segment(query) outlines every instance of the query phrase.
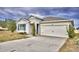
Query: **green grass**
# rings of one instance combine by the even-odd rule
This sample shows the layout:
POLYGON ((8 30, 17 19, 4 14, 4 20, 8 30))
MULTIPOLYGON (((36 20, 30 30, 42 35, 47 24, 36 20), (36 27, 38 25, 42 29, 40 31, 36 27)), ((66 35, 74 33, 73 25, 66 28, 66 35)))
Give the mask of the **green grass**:
POLYGON ((0 42, 2 42, 14 40, 25 38, 28 38, 27 35, 23 34, 25 35, 21 34, 15 32, 13 33, 9 31, 0 31, 0 42))

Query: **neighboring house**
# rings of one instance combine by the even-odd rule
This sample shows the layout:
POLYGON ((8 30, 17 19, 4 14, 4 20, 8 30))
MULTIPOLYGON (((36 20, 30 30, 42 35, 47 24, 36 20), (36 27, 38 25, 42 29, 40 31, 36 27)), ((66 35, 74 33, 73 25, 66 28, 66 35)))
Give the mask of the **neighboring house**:
POLYGON ((7 31, 9 29, 7 28, 0 27, 0 31, 7 31))
POLYGON ((79 27, 74 30, 75 33, 79 33, 79 27))
POLYGON ((34 22, 35 26, 35 31, 36 35, 48 36, 52 36, 63 37, 68 37, 67 29, 68 29, 70 24, 71 25, 73 26, 73 21, 72 20, 68 20, 63 18, 57 17, 46 17, 42 19, 38 17, 34 16, 30 15, 32 16, 30 16, 27 18, 22 18, 16 22, 16 27, 17 25, 16 31, 19 32, 26 32, 28 34, 32 34, 32 25, 34 22))

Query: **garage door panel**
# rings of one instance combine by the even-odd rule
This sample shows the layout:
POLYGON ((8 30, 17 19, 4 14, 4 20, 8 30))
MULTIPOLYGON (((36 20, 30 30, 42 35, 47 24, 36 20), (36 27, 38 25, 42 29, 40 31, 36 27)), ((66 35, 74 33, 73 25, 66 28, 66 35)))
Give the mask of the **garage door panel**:
POLYGON ((68 37, 67 33, 66 26, 61 25, 63 26, 55 26, 45 25, 41 25, 41 35, 54 36, 64 37, 68 37))

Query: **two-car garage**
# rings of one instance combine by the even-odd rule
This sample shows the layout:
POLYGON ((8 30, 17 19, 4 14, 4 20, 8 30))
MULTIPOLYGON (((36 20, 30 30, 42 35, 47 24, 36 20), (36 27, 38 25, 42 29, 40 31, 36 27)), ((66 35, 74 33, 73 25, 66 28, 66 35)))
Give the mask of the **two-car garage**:
POLYGON ((51 22, 46 23, 48 22, 44 23, 41 23, 40 26, 40 35, 46 36, 50 36, 63 37, 68 37, 67 29, 68 29, 70 23, 64 22, 66 23, 62 22, 58 23, 59 22, 55 23, 51 22))

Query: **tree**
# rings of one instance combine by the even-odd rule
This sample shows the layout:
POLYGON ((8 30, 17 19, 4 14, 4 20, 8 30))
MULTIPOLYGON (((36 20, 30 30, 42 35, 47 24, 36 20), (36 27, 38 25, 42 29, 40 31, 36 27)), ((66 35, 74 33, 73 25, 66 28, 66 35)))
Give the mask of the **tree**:
POLYGON ((16 29, 16 23, 15 22, 11 22, 9 30, 10 28, 11 32, 14 32, 16 29))
POLYGON ((4 28, 6 27, 5 21, 1 20, 0 21, 0 26, 4 28))
POLYGON ((11 19, 7 19, 6 22, 6 26, 8 29, 9 30, 12 32, 14 32, 16 29, 16 22, 15 21, 11 19))
POLYGON ((73 38, 75 36, 74 27, 70 25, 69 24, 69 29, 67 30, 69 38, 73 38))

